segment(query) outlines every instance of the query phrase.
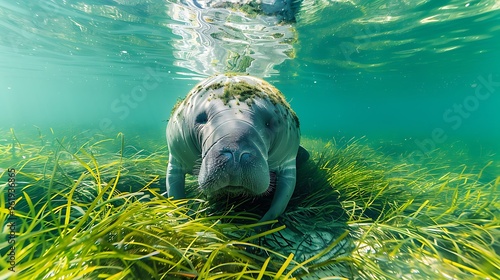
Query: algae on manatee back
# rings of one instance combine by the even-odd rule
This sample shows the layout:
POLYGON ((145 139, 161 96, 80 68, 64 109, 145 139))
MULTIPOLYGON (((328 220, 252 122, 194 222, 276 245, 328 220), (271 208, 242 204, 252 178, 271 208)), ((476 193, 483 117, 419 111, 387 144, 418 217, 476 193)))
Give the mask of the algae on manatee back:
POLYGON ((239 101, 245 101, 248 99, 252 100, 252 99, 257 97, 262 99, 265 95, 258 88, 247 83, 242 81, 235 83, 227 83, 224 85, 224 89, 223 93, 220 97, 225 105, 231 100, 236 99, 239 101))

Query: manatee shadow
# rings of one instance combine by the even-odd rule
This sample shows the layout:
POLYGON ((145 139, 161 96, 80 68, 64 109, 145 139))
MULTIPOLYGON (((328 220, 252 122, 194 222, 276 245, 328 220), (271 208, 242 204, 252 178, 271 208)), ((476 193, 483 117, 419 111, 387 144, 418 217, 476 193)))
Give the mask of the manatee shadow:
MULTIPOLYGON (((342 235, 350 231, 347 224, 348 216, 341 204, 339 191, 329 183, 329 176, 326 170, 321 168, 321 160, 310 159, 304 163, 298 166, 296 188, 286 210, 271 227, 277 228, 284 225, 285 228, 277 232, 263 237, 258 240, 260 245, 286 255, 294 253, 294 260, 300 262, 305 261, 315 256, 320 256, 313 262, 320 269, 310 277, 328 276, 332 273, 350 278, 354 273, 352 264, 339 258, 348 256, 354 248, 351 235, 342 235), (331 250, 325 251, 333 243, 331 250), (323 274, 326 270, 329 274, 323 274)), ((211 215, 227 216, 232 218, 225 220, 221 218, 222 222, 239 223, 234 217, 245 213, 246 217, 250 213, 254 215, 257 221, 270 207, 274 193, 272 192, 267 195, 257 197, 241 196, 207 197, 211 215)), ((242 220, 241 223, 249 223, 248 220, 242 220)))

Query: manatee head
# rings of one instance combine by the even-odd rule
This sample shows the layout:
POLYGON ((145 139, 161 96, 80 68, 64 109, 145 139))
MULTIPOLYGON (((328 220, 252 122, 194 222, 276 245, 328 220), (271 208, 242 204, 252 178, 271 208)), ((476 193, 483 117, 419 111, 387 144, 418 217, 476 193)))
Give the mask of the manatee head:
POLYGON ((201 153, 201 162, 198 172, 199 187, 204 192, 211 195, 219 193, 229 193, 236 194, 247 193, 253 195, 258 195, 268 193, 271 185, 271 172, 269 164, 269 157, 280 150, 279 145, 287 145, 282 139, 287 136, 292 126, 298 128, 295 115, 289 108, 279 91, 267 83, 259 79, 247 76, 218 76, 201 85, 193 99, 199 99, 195 104, 192 115, 195 128, 195 138, 201 153))

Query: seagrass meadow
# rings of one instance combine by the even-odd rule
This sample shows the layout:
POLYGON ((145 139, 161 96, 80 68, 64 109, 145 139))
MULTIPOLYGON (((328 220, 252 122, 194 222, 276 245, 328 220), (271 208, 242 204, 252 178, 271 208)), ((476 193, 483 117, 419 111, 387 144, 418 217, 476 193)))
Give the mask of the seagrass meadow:
MULTIPOLYGON (((211 280, 216 279, 297 279, 500 280, 500 0, 433 0, 105 0, 0 0, 0 279, 42 280, 119 279, 211 280), (169 160, 165 128, 172 121, 171 110, 194 89, 214 89, 223 85, 203 83, 208 77, 225 73, 261 78, 280 91, 300 122, 301 144, 310 154, 309 160, 298 165, 296 187, 285 212, 275 221, 259 222, 271 205, 278 172, 271 172, 266 196, 203 194, 196 176, 186 176, 187 199, 177 200, 166 198, 166 173, 169 160)), ((222 105, 238 93, 241 99, 262 94, 237 82, 217 101, 222 105)), ((272 136, 269 154, 296 148, 295 141, 277 141, 272 136)), ((180 129, 190 131, 209 119, 202 113, 180 129)), ((271 113, 274 106, 252 113, 251 127, 260 128, 256 120, 271 113)), ((221 133, 237 128, 224 124, 221 133)))
POLYGON ((479 166, 469 165, 462 145, 456 143, 447 150, 435 150, 426 158, 416 163, 411 155, 387 144, 376 144, 363 139, 303 139, 302 144, 311 154, 310 160, 299 169, 296 192, 285 214, 272 223, 258 224, 260 214, 269 202, 267 197, 258 198, 246 197, 212 200, 197 194, 195 178, 188 178, 194 199, 172 200, 164 197, 165 171, 168 153, 165 142, 126 135, 95 135, 85 139, 79 133, 37 132, 23 135, 4 130, 0 145, 1 189, 7 189, 8 168, 16 169, 15 238, 15 271, 9 270, 8 256, 10 245, 7 240, 11 230, 6 226, 10 214, 6 195, 0 196, 0 219, 4 227, 0 241, 0 279, 500 279, 500 188, 499 162, 486 161, 479 166), (459 164, 449 158, 452 154, 462 158, 459 164))

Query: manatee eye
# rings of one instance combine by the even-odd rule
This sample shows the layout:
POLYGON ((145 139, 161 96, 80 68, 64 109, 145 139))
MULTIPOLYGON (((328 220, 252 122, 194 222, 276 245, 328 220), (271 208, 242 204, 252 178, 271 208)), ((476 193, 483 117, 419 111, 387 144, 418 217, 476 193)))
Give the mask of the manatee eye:
POLYGON ((205 124, 207 122, 208 118, 207 113, 205 112, 201 112, 203 113, 198 114, 195 120, 196 124, 205 124))

